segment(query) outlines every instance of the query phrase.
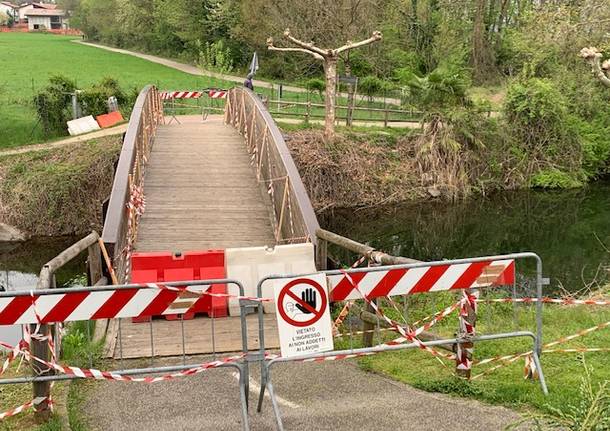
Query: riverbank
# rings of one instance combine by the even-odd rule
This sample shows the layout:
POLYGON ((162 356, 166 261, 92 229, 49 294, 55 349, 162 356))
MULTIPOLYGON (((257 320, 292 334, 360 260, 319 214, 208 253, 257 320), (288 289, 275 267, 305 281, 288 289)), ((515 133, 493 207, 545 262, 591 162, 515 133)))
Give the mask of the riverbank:
POLYGON ((0 222, 16 228, 28 236, 47 236, 80 235, 93 230, 100 230, 102 223, 102 202, 110 196, 115 163, 118 158, 121 146, 121 136, 111 136, 59 148, 0 157, 0 222))

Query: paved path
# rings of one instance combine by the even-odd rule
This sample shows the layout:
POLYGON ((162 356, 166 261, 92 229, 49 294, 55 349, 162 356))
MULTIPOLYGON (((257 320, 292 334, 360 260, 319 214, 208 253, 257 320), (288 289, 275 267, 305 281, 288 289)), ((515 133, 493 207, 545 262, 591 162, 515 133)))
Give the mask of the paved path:
POLYGON ((86 142, 97 138, 121 134, 125 132, 127 128, 127 123, 121 125, 81 135, 68 138, 53 142, 40 144, 22 146, 14 149, 0 151, 0 157, 5 156, 20 154, 31 152, 58 148, 76 143, 86 142))
POLYGON ((224 124, 222 116, 210 116, 204 121, 198 116, 178 117, 181 124, 175 122, 158 128, 146 171, 144 183, 146 207, 138 228, 137 251, 177 251, 219 249, 254 246, 274 246, 275 242, 270 219, 270 203, 268 197, 263 195, 250 160, 244 140, 233 127, 224 124))
MULTIPOLYGON (((79 40, 74 40, 74 42, 93 47, 99 48, 118 53, 130 55, 172 68, 190 74, 200 76, 208 76, 224 80, 242 84, 245 78, 243 77, 218 73, 209 71, 204 71, 200 68, 195 66, 156 56, 123 49, 116 48, 94 43, 86 42, 79 40)), ((295 93, 305 93, 309 90, 305 88, 287 85, 284 85, 282 90, 295 93)), ((386 102, 390 104, 401 105, 400 99, 392 98, 374 97, 373 100, 379 102, 386 102)), ((257 80, 253 80, 254 87, 265 88, 270 89, 274 87, 273 83, 257 80)), ((339 97, 347 98, 347 93, 338 93, 339 97)))
MULTIPOLYGON (((340 362, 306 364, 302 363, 282 364, 273 369, 273 381, 283 415, 285 430, 316 430, 350 431, 355 430, 419 430, 452 431, 459 429, 474 431, 500 430, 519 419, 519 414, 505 408, 485 405, 476 401, 423 392, 381 376, 362 371, 351 360, 340 362)), ((83 407, 89 419, 91 430, 198 430, 240 430, 241 423, 237 381, 234 369, 212 369, 199 375, 150 385, 133 383, 113 382, 96 383, 83 407)), ((275 430, 275 422, 268 397, 261 414, 256 414, 255 405, 258 395, 258 369, 252 369, 250 417, 252 431, 275 430)))

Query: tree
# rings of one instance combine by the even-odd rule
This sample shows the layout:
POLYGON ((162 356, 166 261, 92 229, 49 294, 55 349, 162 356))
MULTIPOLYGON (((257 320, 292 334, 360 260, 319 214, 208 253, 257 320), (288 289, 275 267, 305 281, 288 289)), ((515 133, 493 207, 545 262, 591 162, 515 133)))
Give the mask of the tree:
POLYGON ((595 75, 605 86, 610 87, 610 60, 606 60, 602 63, 601 61, 602 55, 597 48, 593 47, 583 48, 580 52, 579 56, 583 58, 591 65, 592 71, 595 75))
POLYGON ((324 136, 326 140, 332 140, 335 135, 335 115, 336 97, 335 93, 337 82, 337 65, 340 54, 344 52, 382 40, 382 34, 378 31, 374 31, 371 37, 356 43, 349 41, 344 45, 336 49, 324 49, 317 46, 312 42, 306 43, 296 38, 291 35, 290 29, 284 30, 284 37, 298 47, 276 47, 272 37, 267 38, 267 45, 269 50, 288 52, 301 52, 310 54, 316 59, 324 62, 324 68, 326 84, 325 111, 326 111, 324 136))

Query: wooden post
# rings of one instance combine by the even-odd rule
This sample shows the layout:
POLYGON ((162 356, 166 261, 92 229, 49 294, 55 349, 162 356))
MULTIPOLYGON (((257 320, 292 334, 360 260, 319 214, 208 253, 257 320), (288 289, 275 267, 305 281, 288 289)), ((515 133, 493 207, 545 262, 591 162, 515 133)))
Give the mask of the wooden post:
POLYGON ((328 244, 326 240, 322 239, 318 239, 316 251, 316 261, 318 270, 327 270, 327 246, 328 244))
POLYGON ((461 378, 470 380, 474 348, 474 344, 470 339, 475 336, 476 317, 476 302, 469 301, 468 298, 477 298, 478 292, 473 289, 468 289, 463 292, 464 297, 460 306, 460 322, 457 337, 458 339, 463 338, 464 342, 458 343, 456 347, 456 375, 461 378))
POLYGON ((387 128, 388 126, 388 109, 386 106, 384 113, 384 127, 387 128))
POLYGON ((98 243, 94 243, 88 247, 88 263, 89 271, 90 285, 92 286, 96 284, 98 280, 102 278, 102 268, 101 251, 100 247, 98 243))
MULTIPOLYGON (((363 347, 372 347, 373 343, 373 339, 374 333, 373 331, 376 326, 376 324, 372 322, 367 320, 363 320, 362 331, 363 329, 362 340, 363 347)), ((366 311, 370 313, 375 313, 375 309, 373 308, 371 304, 367 304, 366 311)), ((376 303, 376 299, 371 300, 376 303)), ((376 314, 374 318, 377 318, 376 314)))
MULTIPOLYGON (((47 422, 51 415, 51 410, 49 400, 51 393, 51 381, 44 382, 33 382, 33 399, 43 399, 45 400, 35 405, 35 418, 38 423, 47 422)), ((49 344, 47 340, 37 340, 32 337, 30 350, 32 355, 49 362, 50 356, 49 344)), ((36 361, 32 361, 32 370, 34 378, 53 374, 53 370, 42 364, 36 361)), ((42 336, 53 336, 49 325, 40 325, 38 329, 38 334, 42 336)), ((30 325, 30 331, 33 335, 38 325, 30 325)))
POLYGON ((306 117, 306 122, 309 122, 310 117, 311 113, 311 101, 309 101, 307 102, 306 117))

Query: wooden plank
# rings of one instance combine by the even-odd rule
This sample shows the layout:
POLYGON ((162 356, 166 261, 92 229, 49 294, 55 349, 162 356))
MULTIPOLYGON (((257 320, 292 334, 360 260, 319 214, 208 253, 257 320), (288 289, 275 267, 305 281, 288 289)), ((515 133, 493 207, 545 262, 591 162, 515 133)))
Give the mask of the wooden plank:
POLYGON ((243 139, 233 127, 225 125, 221 116, 211 116, 205 121, 159 126, 146 171, 144 186, 147 205, 140 222, 136 251, 158 251, 167 250, 178 251, 245 246, 271 246, 275 244, 269 213, 270 199, 260 194, 258 181, 243 139))

